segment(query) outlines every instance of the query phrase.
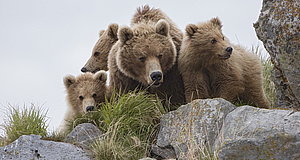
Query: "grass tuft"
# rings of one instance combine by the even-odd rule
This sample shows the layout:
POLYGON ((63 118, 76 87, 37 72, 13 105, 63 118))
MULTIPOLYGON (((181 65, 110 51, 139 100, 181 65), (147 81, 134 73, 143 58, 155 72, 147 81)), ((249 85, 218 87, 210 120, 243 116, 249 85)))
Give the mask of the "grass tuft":
POLYGON ((92 112, 90 112, 76 119, 74 125, 75 126, 79 124, 88 122, 93 123, 99 127, 102 131, 106 132, 105 136, 94 144, 91 149, 97 159, 138 159, 144 157, 148 152, 149 145, 152 142, 157 131, 160 118, 166 112, 160 100, 156 96, 147 94, 142 91, 138 92, 134 91, 126 94, 118 94, 114 93, 111 99, 108 100, 104 103, 100 104, 99 110, 92 112))
POLYGON ((41 108, 37 108, 32 104, 30 108, 28 108, 24 107, 23 109, 17 108, 10 106, 8 110, 8 114, 6 120, 5 118, 4 127, 6 143, 8 143, 12 142, 17 139, 22 135, 26 135, 35 134, 43 136, 47 136, 47 126, 48 128, 46 116, 47 112, 48 111, 44 112, 41 108))
POLYGON ((275 85, 273 81, 271 80, 272 76, 273 65, 269 56, 265 54, 263 54, 262 50, 257 45, 256 47, 252 46, 251 50, 252 52, 260 57, 263 68, 263 86, 264 92, 272 107, 274 105, 276 100, 275 85))

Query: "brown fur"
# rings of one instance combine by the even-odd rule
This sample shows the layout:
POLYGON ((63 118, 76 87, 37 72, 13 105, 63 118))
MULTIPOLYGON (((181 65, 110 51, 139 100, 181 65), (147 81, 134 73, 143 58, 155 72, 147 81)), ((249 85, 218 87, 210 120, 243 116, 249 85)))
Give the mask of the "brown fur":
POLYGON ((218 18, 214 18, 209 21, 204 23, 200 23, 196 25, 191 24, 186 27, 186 34, 184 37, 179 58, 179 68, 184 80, 186 101, 190 102, 192 100, 200 98, 211 98, 220 97, 235 103, 239 99, 246 103, 265 108, 269 108, 269 103, 264 94, 262 86, 262 69, 260 59, 255 55, 246 51, 242 47, 230 44, 229 40, 224 36, 221 30, 222 27, 221 22, 218 18), (231 55, 225 49, 232 46, 233 50, 231 55))
POLYGON ((102 30, 99 32, 99 38, 94 47, 91 56, 82 69, 82 72, 90 72, 94 73, 100 70, 108 70, 107 65, 108 55, 111 48, 115 43, 118 39, 117 38, 118 25, 116 24, 110 24, 108 27, 108 29, 106 31, 102 30))
POLYGON ((71 75, 65 77, 64 80, 64 84, 66 88, 67 94, 67 99, 69 106, 68 110, 65 116, 65 121, 67 121, 72 120, 75 116, 83 114, 87 112, 86 109, 89 106, 93 106, 96 108, 97 104, 98 104, 105 101, 105 97, 109 98, 109 93, 108 89, 105 84, 106 84, 106 82, 107 76, 105 71, 98 71, 98 72, 94 74, 90 73, 86 73, 82 74, 77 77, 75 77, 71 75))
POLYGON ((132 27, 123 27, 119 29, 118 34, 119 41, 113 46, 109 55, 108 65, 110 73, 110 86, 115 88, 117 90, 122 90, 125 92, 136 89, 136 88, 143 89, 147 88, 149 92, 158 94, 163 99, 170 99, 171 103, 182 104, 185 102, 184 96, 183 83, 177 68, 177 54, 180 47, 182 35, 180 31, 174 24, 163 12, 158 9, 152 9, 148 6, 139 8, 132 20, 132 27), (156 71, 161 72, 163 76, 161 80, 159 81, 160 85, 159 87, 153 86, 157 83, 152 80, 150 75, 156 71))

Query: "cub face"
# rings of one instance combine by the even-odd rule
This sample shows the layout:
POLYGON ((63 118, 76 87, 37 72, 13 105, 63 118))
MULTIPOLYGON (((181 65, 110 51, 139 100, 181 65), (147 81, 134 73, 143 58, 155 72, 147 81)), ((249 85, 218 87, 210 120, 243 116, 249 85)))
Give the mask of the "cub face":
POLYGON ((118 39, 117 37, 118 25, 116 24, 111 24, 107 27, 109 28, 105 31, 103 30, 99 32, 99 39, 96 43, 93 49, 91 57, 89 59, 81 70, 83 72, 90 72, 94 73, 100 70, 108 70, 107 67, 108 54, 109 54, 111 48, 115 43, 118 39))
POLYGON ((119 48, 116 55, 116 60, 118 68, 127 76, 133 79, 138 81, 146 86, 151 86, 158 87, 163 81, 163 77, 166 72, 173 66, 176 60, 177 53, 173 42, 169 34, 169 24, 164 20, 160 20, 155 24, 154 28, 152 28, 148 31, 144 31, 150 28, 144 29, 143 27, 131 29, 132 28, 126 27, 120 28, 118 32, 119 44, 119 48))
POLYGON ((105 101, 105 96, 107 92, 106 83, 107 76, 105 71, 98 71, 98 72, 94 74, 90 73, 84 73, 77 77, 75 77, 71 75, 65 77, 64 80, 64 84, 66 88, 67 92, 67 99, 71 108, 78 114, 82 114, 92 110, 96 109, 97 104, 105 101))
POLYGON ((186 40, 189 41, 189 45, 193 47, 193 49, 198 51, 199 55, 197 56, 203 56, 207 57, 213 61, 211 62, 214 62, 220 60, 225 60, 229 58, 233 52, 233 49, 230 44, 226 37, 223 34, 221 29, 222 27, 221 21, 217 18, 214 18, 209 21, 204 23, 197 24, 199 25, 191 24, 187 25, 186 30, 186 40))

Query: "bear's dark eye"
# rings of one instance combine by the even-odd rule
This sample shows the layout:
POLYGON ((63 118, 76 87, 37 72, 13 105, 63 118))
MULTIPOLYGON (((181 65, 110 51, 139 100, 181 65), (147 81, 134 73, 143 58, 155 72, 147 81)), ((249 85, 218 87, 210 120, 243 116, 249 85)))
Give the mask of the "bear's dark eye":
POLYGON ((163 55, 161 54, 156 57, 160 59, 161 59, 163 55))
POLYGON ((144 62, 145 62, 146 58, 147 57, 139 57, 139 61, 144 62))
POLYGON ((98 97, 97 96, 95 93, 91 96, 94 98, 98 97))
POLYGON ((95 52, 94 55, 96 57, 100 55, 100 52, 95 52))
POLYGON ((225 37, 223 37, 223 40, 225 40, 225 37))
POLYGON ((214 44, 218 41, 214 38, 214 39, 211 40, 211 43, 214 44))
POLYGON ((79 99, 82 100, 85 98, 83 96, 79 96, 79 99))

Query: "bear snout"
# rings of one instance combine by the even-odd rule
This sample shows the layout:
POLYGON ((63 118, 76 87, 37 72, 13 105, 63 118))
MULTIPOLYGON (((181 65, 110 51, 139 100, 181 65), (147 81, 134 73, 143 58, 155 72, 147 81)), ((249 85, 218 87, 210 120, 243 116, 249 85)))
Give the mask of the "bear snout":
POLYGON ((231 54, 233 50, 233 48, 232 47, 228 47, 224 50, 228 53, 231 54))
POLYGON ((94 106, 87 106, 86 108, 86 112, 89 112, 94 110, 94 106))
POLYGON ((152 72, 150 75, 151 80, 155 83, 152 83, 156 86, 160 85, 162 80, 163 75, 162 72, 158 71, 154 71, 156 72, 152 72))
POLYGON ((86 72, 88 71, 84 66, 81 70, 81 72, 85 73, 86 72))

